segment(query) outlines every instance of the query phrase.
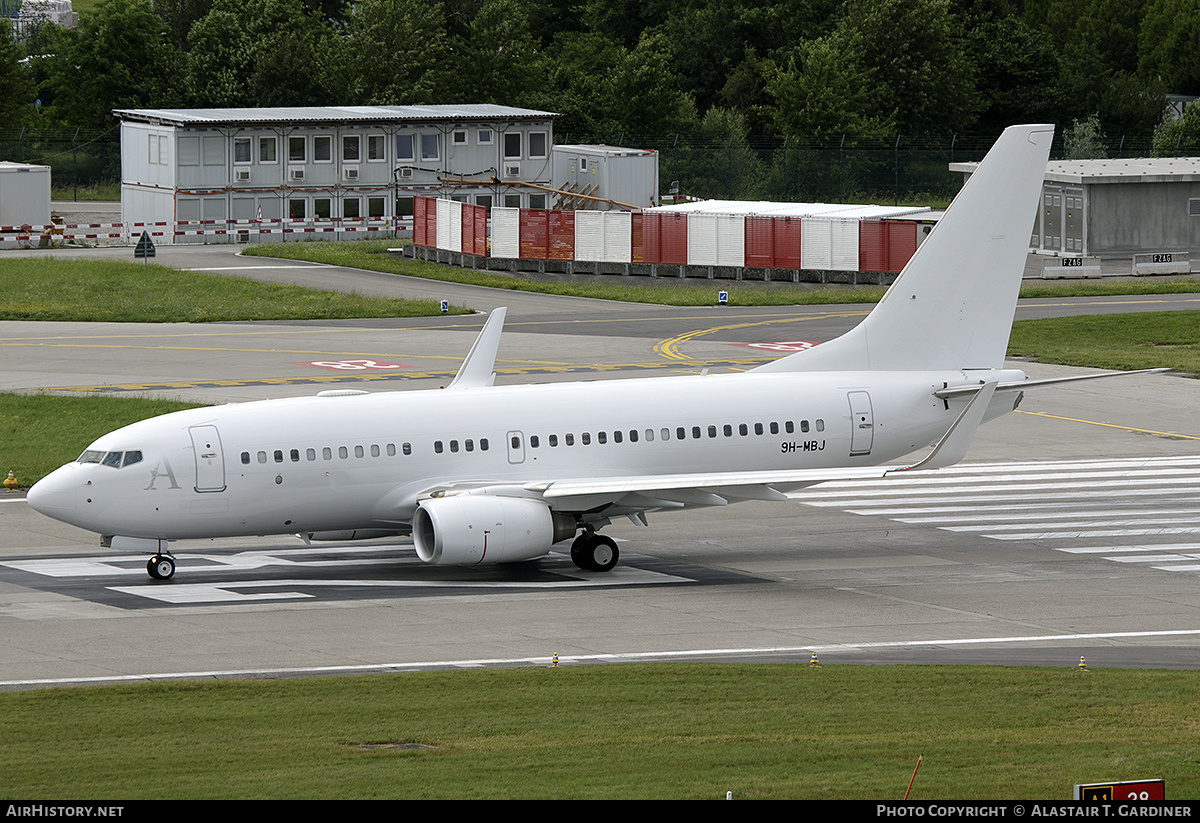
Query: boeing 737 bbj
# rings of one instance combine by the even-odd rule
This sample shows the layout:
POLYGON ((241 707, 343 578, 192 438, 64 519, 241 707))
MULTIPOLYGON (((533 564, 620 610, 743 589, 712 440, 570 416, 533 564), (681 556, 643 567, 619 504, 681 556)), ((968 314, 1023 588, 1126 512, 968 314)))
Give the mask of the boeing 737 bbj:
POLYGON ((580 568, 603 572, 617 565, 617 545, 598 531, 620 516, 645 520, 645 512, 754 500, 785 500, 785 493, 828 479, 883 476, 903 468, 880 465, 932 444, 932 452, 909 470, 947 466, 962 459, 980 423, 1012 410, 1033 381, 1003 363, 1053 131, 1050 125, 1009 127, 876 308, 854 329, 834 340, 742 373, 540 385, 493 386, 493 368, 505 310, 493 311, 452 384, 442 390, 379 393, 345 392, 189 410, 132 424, 95 440, 76 461, 57 469, 30 489, 27 502, 42 514, 99 533, 104 546, 148 553, 150 576, 167 580, 176 571, 168 540, 295 533, 310 541, 411 534, 420 560, 437 564, 486 564, 536 559, 575 535, 570 554, 580 568))

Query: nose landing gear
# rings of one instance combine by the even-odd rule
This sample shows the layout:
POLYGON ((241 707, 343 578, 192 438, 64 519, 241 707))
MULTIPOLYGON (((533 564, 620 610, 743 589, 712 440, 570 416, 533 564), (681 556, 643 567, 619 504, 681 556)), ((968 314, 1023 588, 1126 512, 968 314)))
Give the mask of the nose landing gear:
POLYGON ((158 580, 167 580, 173 577, 176 569, 176 564, 174 558, 168 555, 155 554, 147 563, 147 571, 151 578, 158 580))

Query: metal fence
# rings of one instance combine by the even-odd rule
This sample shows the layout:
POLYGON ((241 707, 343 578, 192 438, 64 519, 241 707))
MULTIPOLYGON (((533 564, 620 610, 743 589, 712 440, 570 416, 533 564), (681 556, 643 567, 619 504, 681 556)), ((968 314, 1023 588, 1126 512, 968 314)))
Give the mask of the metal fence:
POLYGON ((115 127, 107 132, 92 134, 79 130, 0 129, 0 159, 14 162, 50 166, 53 187, 58 196, 70 195, 81 188, 106 187, 116 192, 120 183, 120 149, 119 130, 115 127))
MULTIPOLYGON (((961 176, 947 170, 951 162, 981 160, 994 141, 994 136, 913 137, 903 135, 873 138, 839 135, 816 137, 767 137, 689 133, 655 134, 582 134, 556 133, 557 143, 598 143, 659 151, 660 191, 703 198, 813 202, 935 203, 950 200, 961 186, 961 176)), ((51 166, 56 196, 69 196, 72 189, 97 186, 120 187, 120 142, 117 128, 100 134, 27 129, 0 129, 0 159, 51 166)), ((1106 138, 1103 152, 1110 158, 1151 156, 1151 136, 1106 138)), ((1063 157, 1063 135, 1057 133, 1051 158, 1063 157)))

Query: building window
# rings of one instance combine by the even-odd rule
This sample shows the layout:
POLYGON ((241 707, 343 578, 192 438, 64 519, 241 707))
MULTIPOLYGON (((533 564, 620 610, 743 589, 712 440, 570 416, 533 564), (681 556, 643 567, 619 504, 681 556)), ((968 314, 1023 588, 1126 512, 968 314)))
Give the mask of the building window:
POLYGON ((354 197, 346 198, 342 201, 342 217, 345 219, 357 219, 361 217, 361 202, 360 198, 354 197))
POLYGON ((436 161, 440 159, 440 135, 434 134, 421 134, 421 161, 436 161))
POLYGON ((290 219, 295 220, 303 220, 306 216, 306 201, 302 198, 295 198, 288 201, 290 219))
POLYGON ((533 132, 529 134, 529 158, 545 158, 547 155, 547 132, 533 132))
POLYGON ((489 146, 493 144, 493 133, 491 129, 480 129, 477 133, 477 143, 480 145, 487 145, 489 146))
POLYGON ((234 150, 234 164, 247 164, 251 163, 251 138, 234 138, 233 144, 234 150))
POLYGON ((276 137, 259 137, 259 162, 262 163, 272 164, 278 162, 277 155, 277 146, 276 137))
POLYGON ((367 137, 368 161, 382 161, 386 159, 385 139, 384 135, 371 135, 367 137))
POLYGON ((288 138, 288 156, 289 162, 303 163, 307 161, 307 142, 305 136, 292 136, 288 138))
POLYGON ((452 132, 452 144, 456 146, 465 146, 468 142, 468 132, 465 130, 456 130, 452 132))
POLYGON ((521 196, 518 194, 506 194, 504 197, 504 207, 509 208, 521 208, 521 196))
POLYGON ((522 136, 519 131, 514 133, 506 133, 503 137, 503 157, 506 159, 520 159, 522 156, 522 136))
POLYGON ((490 211, 493 200, 492 195, 476 195, 475 200, 476 205, 482 206, 490 211))
POLYGON ((358 162, 361 156, 360 151, 360 137, 356 135, 348 135, 343 137, 342 161, 347 162, 358 162))
POLYGON ((415 157, 414 150, 414 135, 410 134, 400 134, 396 136, 396 157, 397 161, 413 161, 415 157))
POLYGON ((368 216, 371 218, 381 218, 385 217, 386 198, 382 197, 370 197, 368 200, 368 216))
POLYGON ((529 208, 534 209, 546 209, 547 198, 546 194, 529 194, 529 208))
POLYGON ((313 156, 314 162, 332 162, 332 139, 329 135, 313 136, 313 156))
POLYGON ((331 200, 328 198, 314 198, 314 218, 321 220, 327 220, 331 218, 331 200))

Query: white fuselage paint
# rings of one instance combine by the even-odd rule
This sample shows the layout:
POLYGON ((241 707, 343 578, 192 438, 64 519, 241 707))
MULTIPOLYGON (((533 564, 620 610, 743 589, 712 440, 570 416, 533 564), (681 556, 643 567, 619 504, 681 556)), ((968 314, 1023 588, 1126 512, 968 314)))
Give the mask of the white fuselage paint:
MULTIPOLYGON (((864 372, 756 373, 298 398, 190 410, 136 423, 101 437, 88 448, 105 452, 141 450, 142 461, 122 468, 79 462, 61 467, 38 484, 39 509, 63 521, 105 535, 167 539, 407 528, 420 497, 435 488, 489 484, 518 486, 546 481, 710 472, 743 472, 878 465, 931 444, 947 432, 968 399, 939 400, 932 392, 945 386, 978 385, 979 373, 864 372), (868 396, 870 420, 862 420, 860 407, 868 396)), ((1020 371, 988 372, 1005 380, 1025 379, 1020 371)))

